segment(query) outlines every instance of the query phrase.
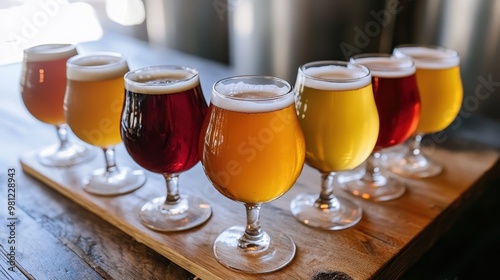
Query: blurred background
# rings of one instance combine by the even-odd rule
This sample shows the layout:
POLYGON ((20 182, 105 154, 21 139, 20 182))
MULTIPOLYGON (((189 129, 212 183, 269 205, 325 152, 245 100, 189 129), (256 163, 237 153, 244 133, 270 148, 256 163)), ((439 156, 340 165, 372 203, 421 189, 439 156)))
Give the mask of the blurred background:
POLYGON ((500 0, 350 0, 317 0, 301 1, 279 0, 52 0, 3 0, 0 4, 0 33, 4 39, 0 44, 0 64, 10 63, 21 60, 22 49, 43 42, 64 41, 74 43, 99 39, 103 32, 116 32, 142 40, 154 45, 171 48, 229 65, 239 74, 267 74, 282 77, 294 83, 298 66, 308 61, 329 59, 346 60, 354 54, 366 52, 390 52, 395 45, 406 43, 419 43, 445 46, 457 50, 461 57, 461 68, 465 94, 461 118, 476 114, 500 119, 500 25, 500 0))

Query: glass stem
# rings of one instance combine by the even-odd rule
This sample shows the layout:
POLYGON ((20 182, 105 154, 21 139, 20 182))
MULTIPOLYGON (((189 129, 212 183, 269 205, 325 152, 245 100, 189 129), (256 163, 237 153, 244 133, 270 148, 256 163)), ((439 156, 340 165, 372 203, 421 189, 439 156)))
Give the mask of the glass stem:
POLYGON ((59 141, 60 147, 59 145, 59 150, 64 150, 69 148, 70 146, 70 144, 68 138, 68 129, 67 125, 63 124, 59 124, 61 125, 55 125, 59 141))
POLYGON ((421 143, 423 136, 422 134, 416 134, 415 136, 410 139, 409 146, 409 155, 412 156, 419 156, 421 153, 420 146, 421 148, 421 143))
POLYGON ((382 186, 386 184, 387 180, 387 179, 382 173, 380 168, 377 163, 379 162, 381 157, 381 153, 379 151, 375 151, 370 154, 370 155, 366 161, 366 170, 364 175, 363 176, 362 180, 368 183, 372 186, 382 186))
POLYGON ((239 243, 239 247, 244 250, 255 251, 262 250, 268 247, 269 243, 269 237, 262 231, 260 223, 260 214, 261 204, 245 203, 246 210, 247 222, 244 235, 240 238, 239 243))
POLYGON ((163 174, 163 175, 165 179, 167 188, 167 192, 165 202, 164 201, 165 206, 170 206, 178 204, 180 199, 179 189, 179 185, 178 181, 179 175, 178 173, 174 173, 172 174, 163 174))
POLYGON ((106 173, 111 174, 117 172, 118 172, 118 168, 116 164, 115 157, 115 152, 114 147, 111 147, 107 148, 103 148, 104 155, 105 157, 106 169, 106 173))
POLYGON ((339 208, 338 201, 333 193, 335 174, 334 172, 326 172, 321 174, 321 180, 322 178, 321 192, 319 196, 314 205, 316 208, 323 209, 334 209, 339 208))
POLYGON ((409 149, 404 159, 406 163, 411 165, 415 167, 422 167, 427 165, 428 161, 426 157, 422 154, 421 149, 421 143, 423 136, 423 134, 416 134, 415 137, 411 138, 410 142, 409 143, 409 149))

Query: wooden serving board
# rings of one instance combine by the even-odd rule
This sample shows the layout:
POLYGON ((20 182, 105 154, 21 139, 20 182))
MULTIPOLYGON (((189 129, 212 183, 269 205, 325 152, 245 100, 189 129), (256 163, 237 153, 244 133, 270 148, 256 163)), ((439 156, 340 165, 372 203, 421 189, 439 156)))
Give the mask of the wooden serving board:
MULTIPOLYGON (((230 226, 245 224, 245 214, 243 205, 232 201, 219 194, 211 185, 203 172, 200 164, 180 175, 180 191, 191 191, 204 196, 213 206, 213 216, 204 224, 194 229, 176 233, 160 233, 151 230, 142 225, 138 218, 139 207, 151 198, 165 194, 165 184, 162 176, 147 172, 148 180, 144 186, 132 193, 114 197, 100 197, 84 192, 80 186, 80 178, 95 168, 103 167, 105 161, 99 150, 93 160, 82 165, 66 168, 49 168, 38 163, 35 151, 23 155, 20 160, 24 171, 154 250, 202 279, 311 279, 320 272, 335 271, 346 273, 355 279, 383 278, 395 278, 402 273, 421 256, 452 223, 473 194, 481 191, 476 183, 484 174, 494 166, 499 157, 497 151, 453 151, 438 149, 431 152, 431 158, 445 166, 445 171, 438 177, 422 180, 404 179, 409 190, 398 200, 376 203, 355 198, 336 188, 336 195, 350 198, 360 204, 364 210, 362 220, 354 227, 340 231, 326 231, 310 228, 298 222, 290 213, 289 204, 294 196, 304 191, 319 192, 320 174, 306 165, 294 188, 282 197, 262 207, 262 229, 274 229, 284 231, 296 242, 297 250, 295 258, 287 267, 275 272, 261 275, 243 274, 227 269, 217 262, 212 253, 212 243, 219 233, 230 226)), ((138 167, 120 145, 117 150, 117 165, 138 167)))

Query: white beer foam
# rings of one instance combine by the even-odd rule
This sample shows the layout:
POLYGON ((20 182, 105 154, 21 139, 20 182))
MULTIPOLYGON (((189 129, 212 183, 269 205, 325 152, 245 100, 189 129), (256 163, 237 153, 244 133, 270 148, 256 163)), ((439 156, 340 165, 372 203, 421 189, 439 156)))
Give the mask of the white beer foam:
POLYGON ((368 71, 352 64, 348 64, 347 67, 334 65, 330 65, 307 68, 299 71, 298 79, 297 83, 304 85, 307 87, 323 90, 337 91, 344 90, 353 90, 363 88, 371 83, 371 76, 368 71))
POLYGON ((459 65, 460 60, 459 56, 457 52, 453 50, 442 48, 435 48, 419 46, 403 46, 401 47, 396 47, 394 50, 394 55, 397 57, 409 56, 414 60, 417 68, 428 69, 444 69, 453 67, 459 65))
POLYGON ((407 77, 415 73, 416 69, 415 65, 411 59, 406 57, 399 57, 401 58, 387 56, 387 57, 382 56, 380 57, 375 56, 371 57, 367 56, 368 57, 351 58, 351 62, 361 64, 367 67, 370 71, 372 76, 376 77, 391 78, 407 77))
POLYGON ((125 88, 130 91, 143 94, 165 94, 182 92, 193 88, 199 85, 199 79, 198 72, 193 69, 169 67, 154 66, 144 68, 130 72, 125 75, 125 88))
POLYGON ((247 113, 266 112, 275 111, 289 106, 294 103, 294 98, 293 94, 288 87, 280 87, 276 85, 252 85, 242 82, 230 84, 217 84, 212 93, 211 103, 216 106, 228 110, 247 113))
POLYGON ((71 80, 80 81, 96 81, 122 77, 129 71, 127 63, 124 57, 117 53, 90 53, 88 54, 82 54, 71 57, 67 63, 67 78, 71 80))
POLYGON ((32 62, 47 61, 61 59, 70 57, 78 54, 77 51, 76 46, 71 44, 44 44, 29 48, 24 50, 24 57, 25 61, 32 62))

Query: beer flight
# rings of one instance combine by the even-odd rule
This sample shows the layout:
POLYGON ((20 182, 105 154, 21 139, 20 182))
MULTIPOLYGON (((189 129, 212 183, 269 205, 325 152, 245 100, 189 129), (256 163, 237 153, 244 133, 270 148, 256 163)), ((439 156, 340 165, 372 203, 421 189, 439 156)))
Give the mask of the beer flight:
POLYGON ((322 181, 317 193, 300 193, 290 203, 290 211, 303 225, 326 230, 340 230, 354 226, 362 218, 362 209, 354 201, 334 195, 334 185, 356 197, 377 202, 396 199, 405 193, 406 187, 403 182, 381 170, 388 170, 403 177, 423 178, 438 175, 443 168, 420 152, 420 142, 424 134, 441 131, 450 125, 460 110, 463 93, 459 70, 459 57, 456 51, 437 46, 415 45, 397 45, 392 54, 373 53, 356 55, 348 61, 315 61, 300 66, 294 86, 282 79, 270 76, 237 76, 224 78, 214 84, 209 105, 205 100, 200 83, 200 73, 194 68, 168 65, 129 69, 126 59, 120 53, 104 52, 78 54, 75 44, 47 44, 25 49, 21 79, 21 95, 27 110, 39 121, 56 126, 59 143, 40 151, 37 157, 42 165, 60 167, 82 164, 98 155, 86 146, 70 142, 67 136, 70 130, 82 141, 103 151, 106 165, 82 178, 81 187, 91 194, 108 196, 125 195, 141 187, 147 181, 144 171, 123 166, 116 162, 114 147, 122 142, 131 158, 144 169, 165 176, 166 192, 145 203, 138 213, 138 218, 147 228, 162 232, 181 231, 201 225, 212 215, 210 202, 199 196, 181 190, 180 175, 200 162, 208 179, 221 194, 244 205, 247 219, 246 226, 233 226, 223 231, 214 241, 213 250, 216 259, 224 266, 241 272, 254 273, 272 272, 285 266, 294 258, 296 247, 292 239, 282 232, 262 229, 260 225, 260 206, 280 197, 295 184, 305 163, 318 171, 322 181), (341 182, 336 179, 338 173, 354 169, 365 162, 367 168, 359 178, 341 182), (406 152, 381 157, 384 149, 409 142, 406 152))

